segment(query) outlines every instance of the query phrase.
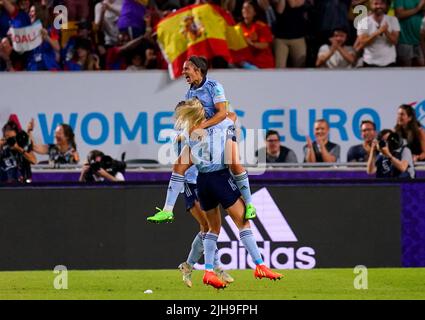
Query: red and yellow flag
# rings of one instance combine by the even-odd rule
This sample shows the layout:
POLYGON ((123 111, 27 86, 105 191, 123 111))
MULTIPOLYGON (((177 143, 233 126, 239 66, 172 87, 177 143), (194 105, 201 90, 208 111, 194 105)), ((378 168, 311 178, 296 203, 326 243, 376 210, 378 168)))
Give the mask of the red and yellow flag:
POLYGON ((182 73, 182 67, 184 62, 192 55, 200 55, 210 59, 214 57, 220 56, 230 63, 236 63, 245 60, 249 54, 249 49, 240 27, 236 25, 231 15, 219 7, 211 4, 201 4, 188 6, 177 11, 161 20, 156 27, 157 36, 157 40, 165 58, 168 63, 170 74, 173 79, 179 77, 182 73))

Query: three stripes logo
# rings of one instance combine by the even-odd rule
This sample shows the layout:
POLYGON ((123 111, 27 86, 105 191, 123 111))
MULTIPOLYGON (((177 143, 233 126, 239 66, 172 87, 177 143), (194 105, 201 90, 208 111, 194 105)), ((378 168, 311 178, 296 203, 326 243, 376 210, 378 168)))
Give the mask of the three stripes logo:
MULTIPOLYGON (((252 199, 257 211, 257 219, 251 221, 251 228, 258 245, 261 253, 266 264, 277 269, 310 269, 315 267, 316 263, 315 254, 315 249, 308 247, 297 247, 298 239, 286 220, 279 208, 266 188, 263 188, 253 194, 252 199)), ((239 231, 229 216, 225 216, 218 240, 219 256, 222 266, 228 269, 237 269, 256 268, 239 239, 239 231)))

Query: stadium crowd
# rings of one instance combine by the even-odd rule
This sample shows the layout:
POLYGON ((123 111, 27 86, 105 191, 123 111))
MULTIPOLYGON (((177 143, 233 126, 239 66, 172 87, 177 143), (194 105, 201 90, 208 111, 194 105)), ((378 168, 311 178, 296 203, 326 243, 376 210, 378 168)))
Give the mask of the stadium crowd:
MULTIPOLYGON (((370 120, 362 121, 360 128, 362 143, 350 147, 345 158, 341 156, 341 149, 339 145, 329 140, 329 123, 323 119, 316 120, 314 124, 314 141, 307 137, 307 142, 303 148, 304 155, 300 163, 321 163, 358 162, 366 164, 368 174, 375 174, 380 178, 415 178, 415 162, 425 162, 425 130, 422 125, 417 119, 414 107, 404 104, 397 109, 397 120, 394 128, 378 131, 374 122, 370 120)), ((51 168, 58 168, 62 165, 78 165, 81 161, 83 166, 80 178, 80 182, 111 181, 125 181, 124 175, 126 164, 123 153, 121 160, 116 160, 98 150, 93 150, 87 155, 86 160, 80 161, 73 129, 67 124, 59 124, 55 130, 55 143, 47 145, 38 143, 33 136, 34 122, 30 121, 25 131, 15 115, 11 115, 8 121, 3 127, 3 136, 0 140, 0 182, 7 183, 31 181, 31 165, 39 163, 35 154, 48 155, 48 161, 42 162, 50 165, 51 168)), ((257 150, 256 154, 258 161, 272 166, 277 163, 297 164, 299 161, 294 151, 282 144, 279 132, 272 130, 266 132, 265 143, 265 150, 257 150)))
POLYGON ((193 4, 208 2, 216 4, 229 12, 241 27, 252 55, 251 60, 231 65, 219 57, 211 60, 211 67, 220 68, 234 67, 245 68, 325 67, 330 68, 372 67, 424 65, 425 40, 425 0, 240 0, 47 0, 0 0, 0 71, 32 71, 49 70, 54 71, 167 69, 167 64, 156 41, 155 27, 161 19, 178 9, 193 4), (30 25, 39 20, 42 24, 42 44, 31 51, 19 53, 14 50, 9 28, 22 28, 30 25), (68 11, 68 28, 56 29, 53 24, 55 19, 54 8, 59 5, 65 5, 68 11), (367 7, 369 15, 358 21, 353 11, 358 4, 367 7))

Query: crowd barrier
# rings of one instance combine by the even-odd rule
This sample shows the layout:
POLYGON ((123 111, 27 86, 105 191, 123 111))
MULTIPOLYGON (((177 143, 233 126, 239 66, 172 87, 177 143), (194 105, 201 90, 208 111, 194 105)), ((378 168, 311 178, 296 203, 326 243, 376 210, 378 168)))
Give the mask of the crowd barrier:
MULTIPOLYGON (((175 210, 176 218, 174 224, 154 225, 146 223, 146 217, 154 213, 155 207, 163 204, 167 185, 133 181, 115 185, 84 185, 76 183, 36 183, 26 186, 1 186, 0 199, 2 204, 0 242, 0 270, 37 270, 52 269, 57 265, 64 265, 71 269, 155 269, 174 268, 186 258, 193 238, 199 230, 195 221, 184 209, 183 200, 179 199, 175 210)), ((425 267, 425 180, 406 181, 346 180, 307 180, 273 182, 253 182, 253 198, 258 211, 258 218, 253 221, 253 231, 266 262, 277 269, 300 269, 365 266, 370 267, 425 267)), ((253 265, 238 239, 238 232, 227 216, 223 223, 218 245, 221 262, 226 268, 237 269, 249 268, 253 265)))

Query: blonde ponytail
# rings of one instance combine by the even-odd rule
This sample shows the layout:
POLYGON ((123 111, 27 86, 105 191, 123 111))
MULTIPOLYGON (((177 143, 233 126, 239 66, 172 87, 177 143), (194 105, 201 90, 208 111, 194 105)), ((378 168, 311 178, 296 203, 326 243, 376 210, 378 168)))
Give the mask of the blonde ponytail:
POLYGON ((203 106, 199 100, 195 98, 196 99, 191 99, 179 104, 175 111, 176 115, 176 119, 175 128, 177 130, 186 130, 190 132, 193 128, 201 124, 205 119, 205 110, 203 106))

